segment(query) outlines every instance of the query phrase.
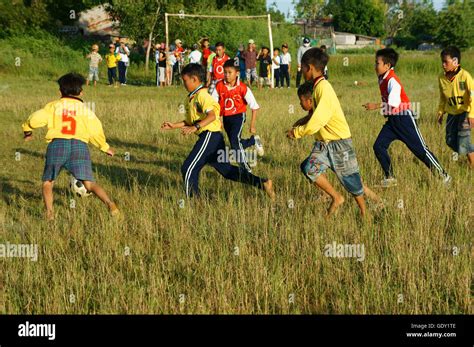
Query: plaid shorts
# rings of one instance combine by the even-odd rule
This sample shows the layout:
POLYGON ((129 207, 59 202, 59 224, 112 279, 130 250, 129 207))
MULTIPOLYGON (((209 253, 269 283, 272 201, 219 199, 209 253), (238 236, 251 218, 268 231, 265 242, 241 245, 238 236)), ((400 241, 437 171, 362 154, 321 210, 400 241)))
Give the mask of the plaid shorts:
POLYGON ((334 171, 339 180, 346 190, 354 196, 358 196, 363 194, 363 184, 359 173, 359 169, 352 141, 352 138, 334 141, 331 141, 327 143, 320 141, 315 142, 314 147, 309 157, 305 159, 301 165, 301 170, 306 177, 313 182, 329 168, 334 171))
POLYGON ((48 146, 46 156, 46 161, 42 181, 48 181, 55 180, 62 168, 64 168, 77 179, 83 181, 94 181, 89 150, 86 143, 75 139, 54 139, 48 146))

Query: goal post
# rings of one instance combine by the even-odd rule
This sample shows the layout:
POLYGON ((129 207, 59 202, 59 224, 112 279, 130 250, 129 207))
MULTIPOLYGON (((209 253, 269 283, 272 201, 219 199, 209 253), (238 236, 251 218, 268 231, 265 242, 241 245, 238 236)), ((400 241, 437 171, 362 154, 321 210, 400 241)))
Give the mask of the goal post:
MULTIPOLYGON (((269 54, 271 58, 273 55, 273 42, 271 22, 271 14, 264 15, 252 16, 235 16, 213 15, 199 15, 195 14, 173 13, 165 13, 165 27, 166 45, 166 49, 169 49, 169 17, 178 17, 182 19, 185 18, 200 18, 223 19, 258 19, 267 18, 268 34, 269 35, 270 49, 269 54)), ((274 88, 274 78, 273 69, 271 69, 271 87, 274 88)))

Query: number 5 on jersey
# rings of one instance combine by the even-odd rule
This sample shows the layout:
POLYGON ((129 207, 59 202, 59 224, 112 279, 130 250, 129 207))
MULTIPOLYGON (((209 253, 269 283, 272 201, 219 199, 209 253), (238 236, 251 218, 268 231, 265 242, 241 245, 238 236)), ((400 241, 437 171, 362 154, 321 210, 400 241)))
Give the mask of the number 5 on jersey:
POLYGON ((63 125, 61 130, 62 134, 71 135, 75 135, 76 129, 76 121, 74 117, 76 116, 76 111, 72 110, 63 109, 62 118, 62 123, 63 125))

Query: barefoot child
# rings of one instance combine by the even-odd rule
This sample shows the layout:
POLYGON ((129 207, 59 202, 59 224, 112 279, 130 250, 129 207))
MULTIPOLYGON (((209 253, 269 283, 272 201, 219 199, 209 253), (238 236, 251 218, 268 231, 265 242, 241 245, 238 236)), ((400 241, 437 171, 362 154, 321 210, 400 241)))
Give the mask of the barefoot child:
POLYGON ((220 114, 223 118, 223 126, 228 136, 231 148, 235 153, 240 153, 235 157, 239 158, 239 165, 243 166, 247 171, 251 172, 245 153, 245 149, 255 145, 258 156, 263 156, 264 150, 259 137, 256 133, 256 120, 259 107, 251 90, 245 83, 241 83, 238 74, 240 68, 237 61, 230 59, 224 65, 224 79, 216 84, 216 87, 212 93, 213 98, 220 103, 220 114), (248 139, 242 139, 241 137, 243 126, 246 120, 247 104, 252 111, 252 116, 250 124, 250 133, 253 135, 248 139))
POLYGON ((438 111, 438 123, 442 124, 444 114, 448 113, 446 124, 446 142, 449 147, 457 153, 462 155, 466 154, 471 169, 474 169, 474 146, 471 142, 471 129, 474 128, 474 83, 470 74, 460 66, 461 60, 461 51, 456 47, 451 46, 444 49, 441 53, 442 64, 444 72, 439 77, 440 100, 438 111))
POLYGON ((120 212, 103 189, 94 181, 88 145, 89 141, 107 155, 114 156, 112 148, 107 144, 100 120, 90 109, 85 106, 80 98, 83 94, 82 87, 86 81, 80 74, 70 73, 61 77, 58 81, 61 94, 61 99, 47 104, 44 108, 33 113, 22 126, 25 142, 33 139, 32 129, 48 126, 48 131, 45 138, 49 144, 47 149, 45 166, 43 176, 43 197, 46 209, 46 217, 49 221, 54 219, 53 202, 53 188, 55 180, 63 167, 78 180, 82 181, 86 189, 96 195, 108 207, 111 215, 116 215, 120 212))
POLYGON ((115 45, 110 43, 109 48, 109 52, 105 57, 106 63, 108 70, 108 76, 109 86, 118 86, 117 75, 117 65, 121 58, 120 54, 116 53, 115 52, 115 45))
POLYGON ((360 175, 357 161, 351 138, 351 133, 338 99, 330 83, 324 79, 323 73, 329 59, 328 55, 318 48, 312 48, 303 55, 301 62, 302 72, 306 81, 313 81, 313 103, 315 107, 313 113, 298 122, 296 126, 287 132, 287 137, 299 139, 305 136, 316 135, 316 142, 310 155, 301 165, 301 169, 304 175, 319 188, 329 195, 332 200, 327 212, 328 216, 334 213, 344 201, 343 196, 334 189, 324 174, 328 168, 334 171, 342 185, 356 200, 362 216, 366 215, 366 207, 364 197, 364 189, 360 175))
MULTIPOLYGON (((303 125, 307 124, 313 113, 313 96, 312 98, 313 90, 313 82, 306 82, 300 86, 297 91, 300 102, 300 105, 302 109, 308 112, 308 114, 293 124, 293 128, 303 125)), ((383 201, 373 191, 363 184, 364 194, 371 200, 376 203, 376 207, 383 208, 383 201)), ((323 194, 327 197, 329 195, 323 194)))
POLYGON ((264 190, 273 200, 275 196, 271 180, 258 177, 243 169, 239 166, 234 166, 224 160, 219 160, 219 153, 225 153, 225 145, 223 136, 221 132, 220 109, 219 103, 214 100, 204 87, 205 70, 200 64, 189 64, 183 68, 181 75, 185 87, 188 93, 186 120, 174 123, 165 121, 162 125, 161 130, 181 129, 183 135, 195 134, 199 136, 197 141, 183 165, 181 171, 184 182, 186 195, 188 197, 199 195, 198 182, 200 172, 206 163, 215 168, 224 178, 251 185, 264 190))
POLYGON ((85 57, 90 60, 89 69, 88 79, 87 77, 86 85, 89 85, 89 81, 93 81, 94 87, 97 85, 97 81, 99 80, 99 65, 101 61, 102 63, 102 58, 100 54, 98 53, 99 47, 97 44, 93 44, 95 45, 92 45, 92 52, 85 57))
POLYGON ((422 161, 430 170, 436 170, 442 178, 444 183, 447 184, 451 181, 451 177, 446 173, 435 156, 428 148, 422 136, 415 119, 412 111, 410 102, 400 81, 394 70, 399 57, 395 50, 389 48, 385 48, 376 52, 376 59, 375 68, 379 81, 379 85, 382 99, 382 103, 368 103, 363 106, 368 110, 373 110, 382 108, 383 115, 387 120, 380 132, 373 146, 374 152, 383 170, 385 177, 382 181, 382 186, 385 187, 395 186, 397 183, 394 175, 388 150, 391 143, 396 140, 402 141, 416 157, 422 161))

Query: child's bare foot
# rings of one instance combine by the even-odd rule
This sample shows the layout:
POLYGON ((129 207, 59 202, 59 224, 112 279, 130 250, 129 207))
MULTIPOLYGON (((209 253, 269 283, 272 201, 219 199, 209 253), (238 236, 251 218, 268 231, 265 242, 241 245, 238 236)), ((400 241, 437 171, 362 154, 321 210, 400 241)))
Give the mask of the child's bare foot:
POLYGON ((273 188, 273 183, 270 179, 263 183, 263 187, 265 191, 272 201, 274 201, 276 197, 276 195, 273 188))
POLYGON ((332 202, 329 207, 327 213, 327 217, 331 216, 332 214, 336 212, 336 211, 345 201, 344 197, 341 195, 339 195, 334 198, 333 198, 332 202))
POLYGON ((47 210, 46 213, 46 220, 49 221, 54 221, 55 217, 54 215, 54 211, 52 210, 47 210))
POLYGON ((117 207, 115 203, 111 202, 109 204, 109 211, 111 215, 112 216, 114 217, 119 215, 120 214, 120 210, 117 207))

